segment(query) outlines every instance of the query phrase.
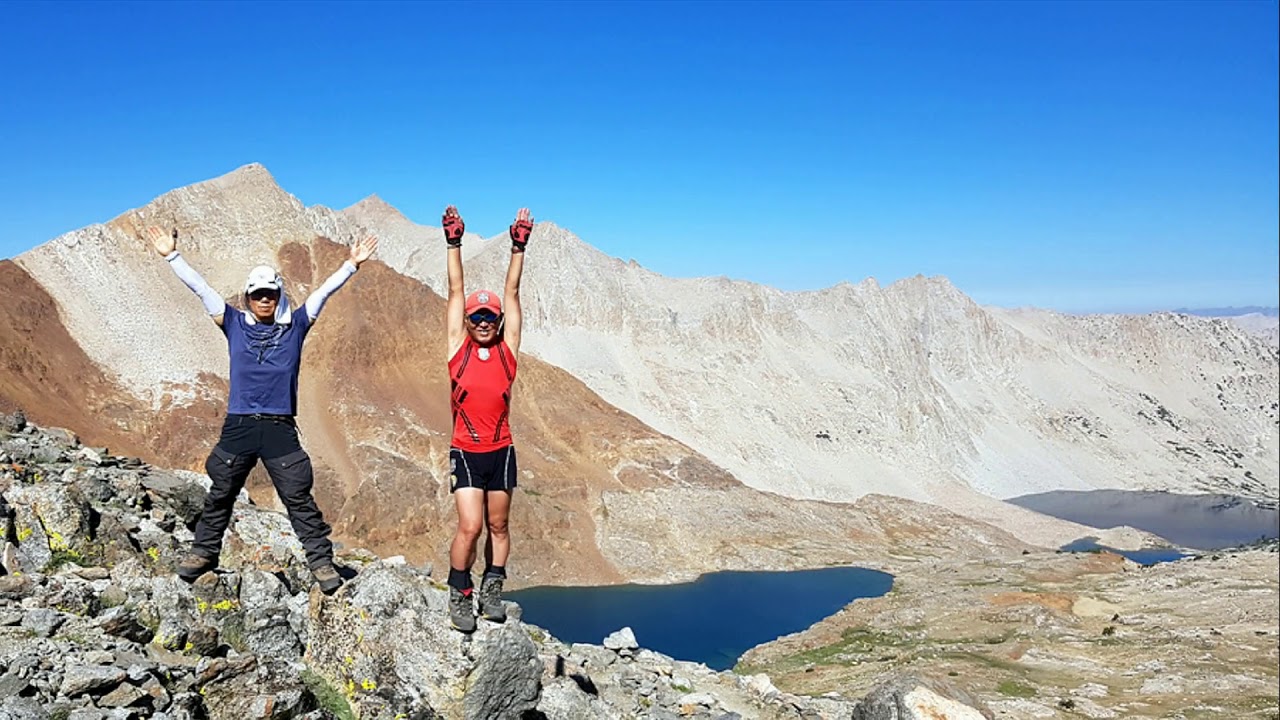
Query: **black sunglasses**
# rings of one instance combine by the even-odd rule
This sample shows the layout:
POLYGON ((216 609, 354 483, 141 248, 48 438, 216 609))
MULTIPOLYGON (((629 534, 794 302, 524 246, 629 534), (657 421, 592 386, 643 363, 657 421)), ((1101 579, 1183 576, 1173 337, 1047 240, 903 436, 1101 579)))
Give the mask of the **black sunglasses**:
POLYGON ((279 292, 275 290, 265 289, 260 289, 252 292, 249 296, 252 300, 257 301, 269 299, 274 300, 279 298, 279 292))
POLYGON ((468 318, 472 324, 478 325, 486 322, 491 324, 495 323, 501 315, 491 312, 493 311, 479 311, 469 315, 468 318))

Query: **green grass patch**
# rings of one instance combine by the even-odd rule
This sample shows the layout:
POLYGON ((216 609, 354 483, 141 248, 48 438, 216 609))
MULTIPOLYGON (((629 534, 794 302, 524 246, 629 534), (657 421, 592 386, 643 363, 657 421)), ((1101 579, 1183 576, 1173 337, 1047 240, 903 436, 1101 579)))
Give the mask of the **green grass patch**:
MULTIPOLYGON (((816 665, 836 665, 849 666, 860 660, 883 659, 885 648, 900 648, 918 645, 917 641, 908 639, 905 635, 912 628, 904 628, 904 634, 882 633, 862 628, 848 628, 843 631, 841 641, 829 645, 810 649, 781 659, 767 666, 769 671, 780 672, 816 665)), ((765 666, 756 666, 741 663, 733 669, 740 674, 751 674, 766 670, 765 666)))
POLYGON ((1037 695, 1036 689, 1012 680, 1000 681, 996 691, 1005 696, 1023 698, 1030 698, 1037 695))
POLYGON ((64 547, 53 550, 51 560, 44 566, 44 572, 48 573, 52 573, 64 566, 71 563, 78 564, 82 564, 84 560, 83 556, 76 551, 67 547, 64 547))
POLYGON ((316 699, 320 709, 327 711, 340 720, 356 720, 356 716, 352 710, 348 701, 341 692, 328 683, 322 676, 309 669, 304 669, 301 674, 301 680, 316 699))

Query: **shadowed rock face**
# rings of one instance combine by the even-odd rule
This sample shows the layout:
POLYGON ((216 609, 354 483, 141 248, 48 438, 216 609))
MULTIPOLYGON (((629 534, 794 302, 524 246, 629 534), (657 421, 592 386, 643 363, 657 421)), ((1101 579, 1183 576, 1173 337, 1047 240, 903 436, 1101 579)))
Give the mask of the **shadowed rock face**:
POLYGON ((906 675, 890 679, 874 688, 854 709, 853 720, 931 720, 935 718, 945 718, 949 720, 994 720, 994 714, 979 701, 961 690, 943 681, 906 675))
MULTIPOLYGON (((179 406, 167 401, 154 409, 123 387, 113 373, 94 362, 64 325, 57 300, 20 266, 6 259, 0 262, 0 413, 24 408, 34 420, 75 428, 92 445, 109 446, 121 452, 168 459, 178 465, 194 465, 194 444, 208 436, 207 429, 219 423, 223 407, 210 398, 226 391, 226 378, 203 373, 197 380, 207 388, 207 394, 179 406)), ((165 348, 151 345, 147 353, 164 356, 165 348)))

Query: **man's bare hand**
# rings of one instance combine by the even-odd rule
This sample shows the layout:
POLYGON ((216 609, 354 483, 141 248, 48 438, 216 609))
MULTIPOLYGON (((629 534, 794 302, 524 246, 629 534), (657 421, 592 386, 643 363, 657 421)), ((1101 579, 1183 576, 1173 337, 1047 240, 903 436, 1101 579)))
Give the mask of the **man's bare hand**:
POLYGON ((369 259, 376 250, 378 245, 378 237, 370 235, 361 240, 357 241, 350 246, 350 260, 357 268, 365 261, 369 259))
POLYGON ((151 242, 159 255, 166 257, 175 251, 178 237, 178 231, 175 227, 170 234, 155 226, 149 226, 144 233, 151 242))

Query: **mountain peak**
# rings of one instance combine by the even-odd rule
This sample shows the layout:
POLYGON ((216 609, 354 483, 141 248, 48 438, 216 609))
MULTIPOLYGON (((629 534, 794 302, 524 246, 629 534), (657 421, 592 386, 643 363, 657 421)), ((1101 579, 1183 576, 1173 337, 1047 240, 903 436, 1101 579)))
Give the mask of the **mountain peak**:
POLYGON ((192 186, 210 185, 225 189, 230 189, 268 185, 278 188, 278 184, 270 172, 262 164, 254 162, 239 167, 218 177, 202 182, 193 183, 192 186))
MULTIPOLYGON (((556 248, 558 252, 580 253, 585 249, 589 249, 604 257, 605 254, 584 241, 569 229, 562 227, 551 221, 542 220, 535 223, 531 241, 531 245, 536 248, 556 248)), ((491 239, 506 237, 505 231, 491 239)))
POLYGON ((375 217, 381 219, 408 220, 408 218, 396 208, 374 193, 341 211, 345 214, 363 217, 375 217))
POLYGON ((946 276, 940 275, 926 276, 921 273, 913 276, 900 279, 887 286, 884 290, 890 294, 909 298, 913 303, 922 301, 926 298, 939 299, 945 299, 963 304, 973 304, 972 300, 951 282, 946 276))

